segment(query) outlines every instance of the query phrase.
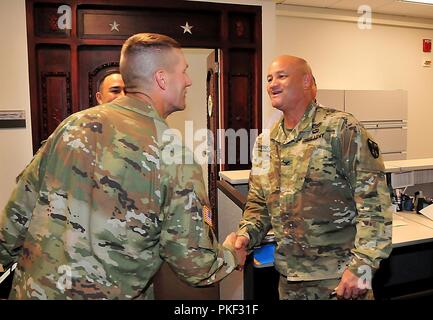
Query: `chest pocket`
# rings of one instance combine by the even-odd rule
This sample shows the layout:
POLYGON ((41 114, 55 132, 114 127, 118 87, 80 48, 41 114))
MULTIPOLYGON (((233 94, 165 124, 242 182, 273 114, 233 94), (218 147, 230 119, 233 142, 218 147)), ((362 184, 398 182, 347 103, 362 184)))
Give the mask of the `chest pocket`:
POLYGON ((293 152, 287 153, 286 154, 282 153, 280 160, 280 166, 281 170, 280 179, 280 183, 281 193, 284 195, 292 195, 301 190, 303 186, 308 173, 313 154, 315 150, 315 145, 311 144, 306 145, 302 145, 302 148, 295 147, 293 152))
POLYGON ((308 170, 307 175, 309 182, 324 180, 332 180, 336 178, 337 172, 336 164, 335 159, 330 146, 326 141, 321 141, 323 142, 316 145, 311 149, 313 149, 308 170))

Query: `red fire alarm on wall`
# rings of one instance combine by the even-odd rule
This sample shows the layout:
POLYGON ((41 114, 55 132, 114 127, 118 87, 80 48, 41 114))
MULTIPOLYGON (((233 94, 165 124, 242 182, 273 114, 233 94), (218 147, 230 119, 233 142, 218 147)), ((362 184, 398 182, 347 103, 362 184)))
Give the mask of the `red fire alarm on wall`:
POLYGON ((423 52, 431 52, 431 39, 423 39, 423 52))

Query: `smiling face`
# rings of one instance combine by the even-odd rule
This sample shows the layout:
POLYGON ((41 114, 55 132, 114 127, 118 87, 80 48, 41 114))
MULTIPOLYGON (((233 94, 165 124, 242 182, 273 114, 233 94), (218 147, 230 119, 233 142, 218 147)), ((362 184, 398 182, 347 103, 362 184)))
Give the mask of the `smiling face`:
POLYGON ((295 57, 287 56, 280 56, 269 67, 267 78, 267 91, 273 107, 283 111, 289 110, 295 108, 298 104, 306 99, 306 90, 311 90, 311 81, 308 79, 311 74, 307 65, 304 60, 295 57))

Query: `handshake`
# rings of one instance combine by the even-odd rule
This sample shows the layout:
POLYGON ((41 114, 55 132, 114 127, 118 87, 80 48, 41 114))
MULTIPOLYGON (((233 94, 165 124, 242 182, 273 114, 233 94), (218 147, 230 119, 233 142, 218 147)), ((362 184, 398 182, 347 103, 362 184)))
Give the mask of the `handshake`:
POLYGON ((232 250, 236 255, 237 260, 238 262, 238 266, 236 269, 240 271, 241 270, 243 269, 247 255, 248 255, 247 251, 247 247, 249 242, 249 240, 247 237, 239 235, 235 235, 237 234, 233 232, 228 235, 223 243, 223 246, 232 249, 232 250))

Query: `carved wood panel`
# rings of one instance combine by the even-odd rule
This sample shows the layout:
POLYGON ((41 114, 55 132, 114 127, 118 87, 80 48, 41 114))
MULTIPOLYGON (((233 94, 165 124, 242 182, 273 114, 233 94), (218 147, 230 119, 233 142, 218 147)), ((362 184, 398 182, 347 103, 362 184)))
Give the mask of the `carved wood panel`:
POLYGON ((246 14, 231 14, 229 18, 230 27, 230 31, 229 35, 231 41, 235 41, 239 43, 250 43, 254 42, 254 38, 255 34, 254 31, 254 27, 255 21, 254 16, 246 14))
POLYGON ((227 135, 231 138, 225 138, 226 146, 226 153, 225 158, 226 166, 226 170, 239 170, 250 169, 251 147, 254 143, 254 139, 255 135, 251 135, 252 130, 245 130, 245 128, 254 129, 254 118, 253 107, 254 85, 255 71, 251 67, 253 56, 253 52, 242 50, 234 50, 230 53, 230 57, 233 64, 229 74, 228 85, 229 95, 228 112, 225 112, 227 128, 233 129, 236 134, 235 141, 233 135, 227 135))
POLYGON ((94 46, 86 45, 78 47, 79 75, 79 109, 82 110, 97 104, 95 97, 98 88, 96 88, 99 78, 107 71, 113 69, 118 69, 121 46, 94 46))
POLYGON ((37 124, 37 149, 43 140, 47 139, 60 122, 73 112, 72 107, 72 87, 70 69, 70 47, 61 45, 39 45, 36 50, 38 64, 37 67, 38 91, 38 99, 36 104, 32 104, 32 125, 37 124))
POLYGON ((34 30, 36 35, 40 37, 55 37, 64 38, 69 37, 71 33, 69 29, 60 29, 58 26, 59 15, 57 11, 58 11, 59 5, 58 3, 36 3, 34 9, 34 30))
POLYGON ((42 72, 41 76, 42 100, 42 139, 46 139, 55 129, 61 122, 64 119, 72 113, 71 92, 71 88, 70 73, 60 72, 42 72))
POLYGON ((152 32, 165 34, 181 41, 192 38, 196 41, 218 41, 220 29, 218 12, 194 12, 194 15, 190 12, 173 8, 166 8, 162 9, 154 8, 144 9, 140 7, 135 10, 126 9, 122 10, 79 10, 79 37, 83 38, 106 39, 125 39, 133 34, 143 32, 152 32), (186 21, 191 28, 191 33, 185 32, 182 26, 186 26, 186 21), (193 33, 194 37, 190 37, 193 33))

